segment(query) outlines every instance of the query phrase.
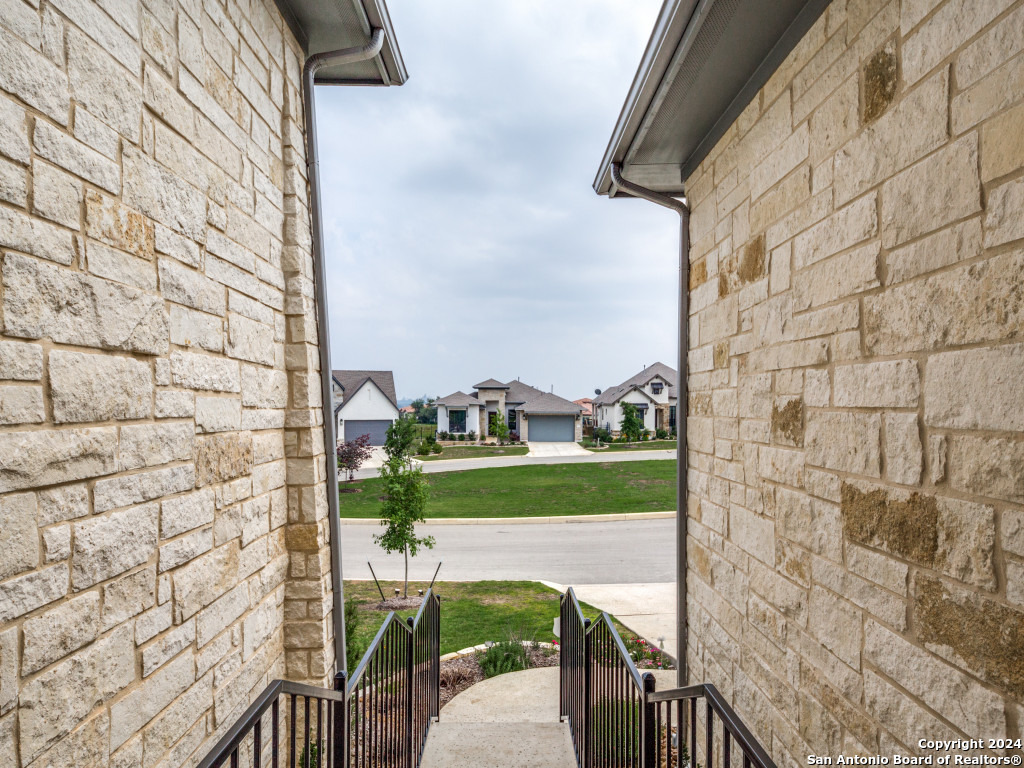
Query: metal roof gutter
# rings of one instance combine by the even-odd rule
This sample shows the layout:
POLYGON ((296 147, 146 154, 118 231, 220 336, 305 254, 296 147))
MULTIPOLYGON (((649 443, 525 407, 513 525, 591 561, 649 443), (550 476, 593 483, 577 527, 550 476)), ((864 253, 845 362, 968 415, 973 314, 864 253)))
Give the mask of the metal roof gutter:
POLYGON ((677 685, 687 685, 688 671, 687 661, 688 629, 686 576, 687 570, 688 501, 688 456, 687 449, 689 326, 688 317, 689 249, 689 228, 690 210, 687 203, 651 190, 622 178, 620 165, 614 162, 610 169, 611 179, 616 191, 628 196, 640 198, 674 211, 680 216, 679 277, 678 293, 679 297, 678 378, 676 417, 677 443, 677 510, 676 515, 677 607, 677 685))
MULTIPOLYGON (((326 417, 331 413, 333 376, 331 363, 326 281, 326 269, 321 202, 319 159, 315 112, 315 86, 317 71, 327 65, 339 65, 369 60, 379 55, 385 42, 386 34, 382 28, 375 28, 368 43, 356 47, 314 54, 305 61, 302 80, 306 141, 307 178, 310 190, 310 206, 313 255, 315 274, 314 284, 317 304, 318 334, 323 414, 324 418, 323 430, 326 455, 327 493, 331 542, 331 560, 333 603, 333 623, 335 638, 335 666, 336 680, 346 672, 346 656, 341 548, 341 534, 336 453, 335 419, 326 417)), ((344 84, 336 80, 333 84, 344 84)))
POLYGON ((677 56, 678 43, 687 29, 691 27, 691 18, 697 5, 697 0, 665 0, 618 118, 593 185, 598 194, 613 194, 610 170, 613 163, 623 164, 626 153, 650 108, 658 89, 677 56))
POLYGON ((634 181, 672 195, 681 194, 683 182, 699 165, 828 6, 832 0, 716 0, 666 0, 592 183, 597 194, 614 196, 617 189, 611 178, 611 166, 617 162, 634 181), (648 146, 675 136, 680 151, 652 157, 648 146), (669 120, 668 135, 664 123, 655 129, 658 118, 669 120))

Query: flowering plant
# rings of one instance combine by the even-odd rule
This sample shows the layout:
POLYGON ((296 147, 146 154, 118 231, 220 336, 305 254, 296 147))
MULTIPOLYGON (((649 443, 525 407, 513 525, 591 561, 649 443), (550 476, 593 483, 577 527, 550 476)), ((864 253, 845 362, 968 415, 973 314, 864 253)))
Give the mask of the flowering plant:
POLYGON ((671 662, 664 655, 663 651, 656 646, 637 636, 629 635, 623 639, 627 651, 638 669, 654 669, 671 668, 671 662))

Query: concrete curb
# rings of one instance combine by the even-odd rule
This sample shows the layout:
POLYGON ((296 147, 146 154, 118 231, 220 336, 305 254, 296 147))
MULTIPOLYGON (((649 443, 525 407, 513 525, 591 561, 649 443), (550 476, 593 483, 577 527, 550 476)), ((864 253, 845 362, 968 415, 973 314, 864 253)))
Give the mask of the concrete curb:
MULTIPOLYGON (((431 525, 504 525, 535 524, 577 524, 675 518, 676 511, 662 511, 664 512, 622 513, 595 515, 526 517, 514 518, 434 518, 426 520, 424 524, 431 525)), ((341 525, 380 525, 380 518, 342 518, 341 525)))

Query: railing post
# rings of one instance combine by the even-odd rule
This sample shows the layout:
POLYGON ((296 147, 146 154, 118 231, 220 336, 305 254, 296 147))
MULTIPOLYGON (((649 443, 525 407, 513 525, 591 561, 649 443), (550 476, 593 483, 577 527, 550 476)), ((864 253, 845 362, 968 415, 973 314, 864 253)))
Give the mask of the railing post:
POLYGON ((408 647, 406 672, 407 682, 406 719, 408 759, 408 768, 416 768, 417 762, 414 747, 415 738, 413 717, 414 707, 414 694, 415 638, 414 619, 411 615, 407 620, 410 632, 407 638, 408 647))
POLYGON ((347 731, 348 713, 347 708, 348 700, 346 686, 346 671, 340 671, 335 675, 334 684, 334 690, 346 694, 344 700, 340 702, 333 702, 334 715, 333 734, 334 751, 332 764, 334 768, 347 768, 347 731))
POLYGON ((642 737, 643 741, 642 754, 642 765, 646 768, 656 768, 656 744, 658 736, 655 727, 655 714, 656 704, 649 700, 649 695, 655 691, 656 682, 652 673, 648 672, 643 674, 643 716, 642 737))
POLYGON ((581 748, 584 768, 589 768, 594 765, 593 748, 591 741, 591 712, 592 706, 591 697, 592 677, 591 673, 592 639, 590 632, 591 620, 585 617, 583 629, 584 650, 583 655, 584 672, 583 715, 583 736, 581 748))

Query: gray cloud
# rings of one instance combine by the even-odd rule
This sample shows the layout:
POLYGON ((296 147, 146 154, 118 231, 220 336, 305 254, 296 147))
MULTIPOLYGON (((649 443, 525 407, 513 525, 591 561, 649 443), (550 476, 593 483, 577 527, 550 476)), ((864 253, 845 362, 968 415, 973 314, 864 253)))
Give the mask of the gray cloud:
POLYGON ((674 365, 676 344, 677 219, 672 214, 638 201, 609 201, 592 193, 591 182, 656 16, 660 0, 489 0, 390 0, 389 6, 411 78, 402 88, 320 88, 318 94, 333 362, 336 368, 393 368, 400 396, 447 393, 488 377, 516 378, 574 399, 616 383, 658 359, 674 365))

